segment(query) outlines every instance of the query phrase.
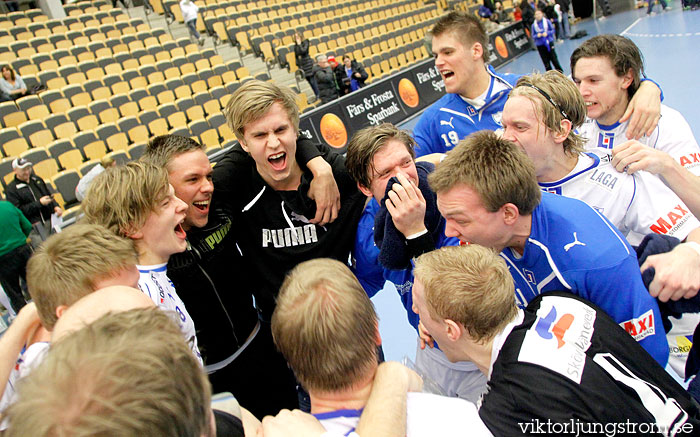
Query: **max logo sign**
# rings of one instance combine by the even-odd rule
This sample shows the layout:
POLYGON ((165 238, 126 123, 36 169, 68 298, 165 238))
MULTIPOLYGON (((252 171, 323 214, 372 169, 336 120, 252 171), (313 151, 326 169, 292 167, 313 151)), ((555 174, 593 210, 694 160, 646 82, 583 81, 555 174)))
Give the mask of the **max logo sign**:
POLYGON ((637 342, 649 336, 655 334, 655 324, 653 311, 650 309, 638 318, 632 319, 621 323, 620 326, 624 328, 637 342))
POLYGON ((665 216, 658 219, 656 224, 650 226, 650 230, 658 234, 666 234, 680 221, 688 214, 688 210, 684 209, 681 205, 677 205, 676 207, 665 216))
POLYGON ((537 323, 535 329, 539 336, 548 340, 552 338, 557 338, 557 348, 561 348, 565 343, 563 339, 566 332, 570 327, 574 319, 574 315, 567 313, 557 320, 557 313, 556 308, 552 307, 546 317, 540 319, 537 323))

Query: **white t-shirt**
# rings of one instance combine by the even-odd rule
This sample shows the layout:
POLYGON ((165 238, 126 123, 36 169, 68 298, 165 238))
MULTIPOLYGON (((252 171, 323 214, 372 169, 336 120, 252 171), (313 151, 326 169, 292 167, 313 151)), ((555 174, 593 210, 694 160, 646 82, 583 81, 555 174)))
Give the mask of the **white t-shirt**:
POLYGON ((140 275, 138 285, 141 291, 150 297, 158 307, 166 311, 171 311, 177 314, 177 321, 182 332, 195 355, 201 364, 203 363, 197 342, 195 326, 193 321, 186 309, 184 304, 177 294, 173 284, 167 275, 167 263, 148 266, 137 265, 140 275))
MULTIPOLYGON (((25 377, 40 364, 42 363, 49 349, 49 342, 36 342, 26 348, 24 352, 18 358, 15 366, 10 373, 0 404, 0 413, 4 412, 6 409, 16 401, 16 385, 19 380, 25 377)), ((5 430, 8 424, 6 418, 0 425, 0 431, 5 430)))
POLYGON ((184 22, 186 23, 192 20, 197 20, 197 13, 199 9, 197 5, 193 1, 183 0, 180 2, 180 6, 182 13, 184 22))
MULTIPOLYGON (((643 144, 668 153, 683 166, 696 175, 700 175, 700 148, 688 123, 679 112, 662 104, 659 123, 650 136, 645 136, 639 140, 643 144)), ((610 149, 627 141, 625 133, 628 127, 629 121, 608 126, 599 124, 596 120, 588 119, 578 131, 587 140, 586 149, 593 149, 599 147, 610 149)))
MULTIPOLYGON (((430 436, 454 436, 459 435, 482 436, 488 436, 492 435, 480 419, 475 404, 462 399, 445 397, 426 393, 418 393, 410 392, 407 398, 407 437, 430 436)), ((328 431, 336 435, 347 435, 355 430, 363 410, 337 410, 332 412, 316 414, 314 415, 328 431)))
POLYGON ((653 232, 673 236, 682 240, 696 227, 700 227, 700 223, 679 198, 657 176, 641 170, 632 175, 617 172, 610 162, 610 151, 598 148, 581 155, 575 168, 565 177, 557 181, 539 184, 542 190, 581 200, 601 213, 626 236, 631 245, 638 245, 645 235, 653 232))

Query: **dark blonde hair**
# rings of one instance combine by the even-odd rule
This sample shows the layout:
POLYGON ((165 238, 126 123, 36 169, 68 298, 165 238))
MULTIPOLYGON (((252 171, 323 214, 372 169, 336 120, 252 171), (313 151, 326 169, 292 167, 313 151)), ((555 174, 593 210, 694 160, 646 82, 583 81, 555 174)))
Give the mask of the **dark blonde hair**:
POLYGON ((561 132, 561 122, 564 118, 563 112, 572 125, 567 137, 563 143, 564 151, 570 155, 576 155, 584 151, 585 140, 574 131, 583 124, 586 118, 586 109, 584 100, 575 83, 561 73, 554 69, 543 74, 534 73, 520 78, 509 96, 521 96, 527 98, 535 105, 537 118, 547 128, 554 132, 561 132), (542 91, 553 100, 549 101, 541 91, 542 91))
POLYGON ((101 226, 93 224, 77 224, 66 228, 60 233, 52 235, 37 249, 27 264, 27 282, 30 294, 36 305, 42 325, 48 330, 52 330, 57 320, 56 308, 62 305, 69 306, 96 289, 95 284, 102 280, 116 274, 122 269, 136 265, 137 260, 133 242, 118 236, 101 226))
POLYGON ((45 361, 21 382, 18 389, 18 401, 8 409, 9 426, 7 436, 129 436, 176 436, 199 437, 208 430, 210 419, 210 386, 206 375, 184 340, 173 316, 156 308, 130 310, 105 316, 53 344, 45 361))
POLYGON ((415 260, 415 278, 424 286, 424 298, 431 317, 436 320, 449 319, 462 325, 474 341, 482 343, 491 339, 517 316, 517 306, 515 301, 513 280, 503 259, 493 250, 474 244, 462 246, 447 246, 422 255, 415 260))
POLYGON ((416 144, 413 138, 406 132, 389 123, 384 123, 377 126, 372 126, 362 129, 354 134, 348 145, 346 159, 346 168, 355 181, 364 187, 369 187, 371 183, 375 170, 373 160, 374 156, 385 146, 387 142, 393 139, 403 143, 409 152, 411 157, 415 158, 415 153, 414 149, 416 144))
POLYGON ((512 143, 501 138, 491 131, 481 131, 472 134, 458 143, 429 177, 430 186, 437 193, 447 191, 460 184, 464 184, 478 193, 486 210, 496 212, 507 203, 512 203, 517 207, 521 215, 530 215, 541 200, 541 191, 537 182, 535 170, 532 161, 525 153, 512 143))
POLYGON ((146 148, 141 160, 151 163, 159 167, 164 167, 169 168, 173 158, 185 153, 197 150, 204 151, 207 149, 202 144, 191 138, 174 135, 162 135, 151 140, 146 148))
POLYGON ((296 102, 296 95, 288 86, 279 86, 275 84, 258 80, 249 80, 239 87, 232 95, 228 102, 224 111, 229 126, 240 142, 243 138, 245 126, 249 123, 256 121, 263 117, 275 103, 280 103, 285 109, 294 128, 298 133, 299 125, 299 112, 296 102))
POLYGON ((272 320, 272 333, 277 348, 284 356, 300 382, 309 391, 331 392, 346 389, 365 377, 377 363, 376 349, 377 317, 372 304, 364 290, 348 267, 337 260, 317 259, 300 263, 288 274, 280 290, 272 320))
POLYGON ((112 167, 107 169, 93 180, 82 203, 82 209, 85 215, 85 222, 99 224, 122 236, 128 236, 142 227, 149 216, 168 195, 169 189, 168 175, 165 168, 146 162, 131 162, 124 166, 112 167))

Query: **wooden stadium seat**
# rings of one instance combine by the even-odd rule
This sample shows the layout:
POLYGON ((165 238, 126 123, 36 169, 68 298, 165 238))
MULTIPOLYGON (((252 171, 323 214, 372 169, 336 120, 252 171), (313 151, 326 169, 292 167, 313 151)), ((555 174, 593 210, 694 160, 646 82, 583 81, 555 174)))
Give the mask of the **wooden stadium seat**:
POLYGON ((221 108, 218 100, 215 99, 205 102, 202 106, 205 112, 209 115, 221 113, 221 108))
POLYGON ((49 158, 42 161, 33 164, 33 172, 43 179, 49 179, 56 175, 60 170, 55 160, 51 158, 49 158))
POLYGON ((143 125, 139 125, 128 130, 127 134, 129 138, 131 143, 142 142, 148 141, 150 139, 150 135, 149 131, 147 127, 143 125))
POLYGON ((37 105, 30 108, 26 110, 27 117, 31 120, 36 120, 43 119, 49 116, 50 112, 48 107, 42 104, 41 105, 37 105))
POLYGON ((129 142, 128 138, 126 134, 127 133, 119 132, 111 136, 106 139, 107 146, 112 150, 125 150, 128 148, 129 142))
POLYGON ((136 116, 140 111, 139 105, 136 102, 130 101, 119 106, 119 111, 122 117, 131 116, 136 116))
POLYGON ((58 162, 63 169, 77 169, 83 164, 84 160, 83 156, 80 150, 76 149, 72 149, 63 153, 57 157, 58 162))
POLYGON ((174 113, 167 116, 167 120, 170 127, 174 129, 175 128, 186 127, 187 123, 187 117, 185 113, 180 111, 174 113))
POLYGON ((66 113, 72 106, 71 102, 65 98, 60 98, 49 103, 49 108, 50 106, 51 113, 66 113))
POLYGON ((82 151, 88 159, 99 159, 103 157, 107 152, 105 145, 102 141, 98 140, 87 145, 83 147, 82 151))
POLYGON ((30 144, 34 147, 44 147, 50 143, 54 140, 54 136, 49 129, 43 129, 29 135, 28 139, 30 144))
POLYGON ((78 131, 74 123, 69 121, 59 125, 54 128, 54 133, 57 139, 60 138, 69 138, 76 134, 78 131))
POLYGON ((3 145, 2 143, 2 148, 6 157, 15 157, 28 150, 29 150, 30 146, 26 139, 22 137, 6 141, 3 145))
POLYGON ((97 116, 91 114, 81 118, 77 120, 78 129, 82 131, 87 130, 93 130, 97 128, 100 124, 100 122, 97 116))
POLYGON ((166 119, 158 118, 148 123, 148 128, 152 136, 156 136, 165 135, 168 133, 169 127, 166 119))

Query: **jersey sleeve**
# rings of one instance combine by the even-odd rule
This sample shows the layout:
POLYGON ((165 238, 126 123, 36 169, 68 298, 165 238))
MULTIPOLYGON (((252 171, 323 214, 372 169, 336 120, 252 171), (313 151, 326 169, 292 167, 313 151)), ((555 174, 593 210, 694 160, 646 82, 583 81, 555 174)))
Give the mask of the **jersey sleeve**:
POLYGON ((655 148, 664 151, 670 155, 684 167, 696 175, 700 175, 700 148, 690 126, 681 113, 671 108, 662 106, 662 117, 659 123, 656 143, 651 145, 655 148))
POLYGON ((635 184, 635 191, 633 199, 625 216, 625 224, 629 229, 642 235, 653 233, 672 236, 683 241, 693 229, 700 227, 700 223, 676 194, 672 191, 657 177, 643 170, 634 174, 635 184))
POLYGON ((604 267, 574 273, 573 276, 583 275, 573 281, 578 290, 577 294, 601 307, 606 313, 630 334, 663 368, 667 364, 669 352, 657 302, 649 293, 643 284, 635 254, 624 258, 620 262, 611 264, 604 267))
POLYGON ((372 297, 385 286, 385 280, 383 274, 384 269, 381 266, 378 261, 379 250, 374 243, 374 213, 376 212, 370 203, 365 208, 358 224, 352 257, 352 269, 368 296, 372 297))

